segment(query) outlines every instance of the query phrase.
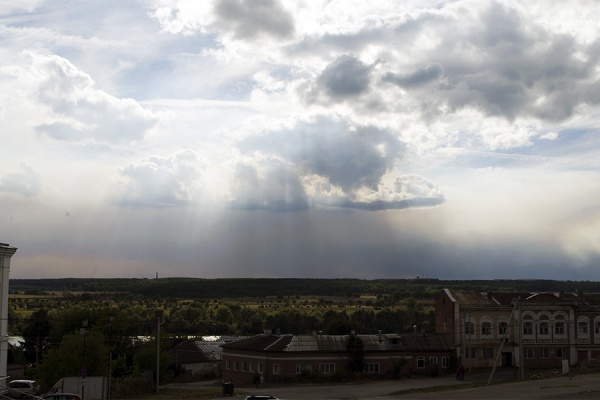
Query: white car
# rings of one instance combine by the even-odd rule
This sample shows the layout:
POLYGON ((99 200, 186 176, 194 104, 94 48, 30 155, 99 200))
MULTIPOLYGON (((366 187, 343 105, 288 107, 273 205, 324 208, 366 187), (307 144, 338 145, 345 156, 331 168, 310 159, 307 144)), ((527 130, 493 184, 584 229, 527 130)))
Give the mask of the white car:
POLYGON ((8 383, 8 392, 7 396, 13 398, 30 399, 38 395, 40 388, 36 381, 32 380, 14 380, 8 383))

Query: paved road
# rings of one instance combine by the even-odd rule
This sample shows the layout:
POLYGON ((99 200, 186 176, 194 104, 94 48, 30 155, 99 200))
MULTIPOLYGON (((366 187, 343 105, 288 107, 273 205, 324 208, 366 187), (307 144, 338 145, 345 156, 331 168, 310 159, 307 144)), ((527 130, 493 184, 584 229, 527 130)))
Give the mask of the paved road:
POLYGON ((348 400, 358 399, 365 400, 410 399, 458 399, 462 400, 483 399, 544 399, 551 400, 566 399, 600 399, 600 374, 580 375, 520 382, 505 382, 514 378, 514 373, 506 371, 497 375, 493 385, 473 388, 468 386, 474 382, 486 384, 490 375, 486 373, 468 375, 465 381, 457 382, 453 376, 447 376, 435 378, 409 378, 393 381, 372 382, 355 384, 322 385, 266 385, 259 389, 252 386, 235 386, 233 398, 243 398, 249 394, 271 394, 281 399, 348 400), (401 393, 409 389, 428 388, 437 386, 455 386, 449 390, 434 392, 412 393, 401 393))

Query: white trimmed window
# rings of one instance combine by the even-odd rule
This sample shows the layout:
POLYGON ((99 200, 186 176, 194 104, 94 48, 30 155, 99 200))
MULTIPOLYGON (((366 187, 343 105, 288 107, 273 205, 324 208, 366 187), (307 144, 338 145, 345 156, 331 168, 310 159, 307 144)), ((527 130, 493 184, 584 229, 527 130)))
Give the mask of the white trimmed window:
POLYGON ((529 321, 523 323, 523 334, 526 335, 532 335, 533 333, 533 322, 529 321))
POLYGON ((263 373, 263 363, 258 363, 258 373, 263 373))
POLYGON ((418 356, 417 359, 417 368, 425 368, 425 357, 421 356, 418 356))
POLYGON ((449 364, 449 357, 445 356, 444 355, 441 359, 442 363, 442 368, 448 368, 449 364))
POLYGON ((542 335, 548 335, 549 333, 549 323, 544 321, 539 323, 539 334, 542 335))
POLYGON ((564 335, 565 331, 565 323, 563 322, 555 322, 554 326, 556 335, 564 335))
POLYGON ((281 365, 279 364, 273 364, 273 373, 274 375, 278 375, 281 374, 281 365))
POLYGON ((481 334, 487 336, 491 335, 492 331, 492 324, 488 321, 484 321, 486 322, 482 322, 481 327, 481 334))
POLYGON ((229 370, 230 368, 230 360, 226 360, 226 369, 229 370))
POLYGON ((543 358, 549 358, 550 356, 550 352, 549 348, 541 348, 540 351, 540 357, 543 358))
POLYGON ((364 372, 367 373, 379 373, 380 371, 380 364, 378 363, 366 363, 364 367, 364 372))
POLYGON ((500 335, 504 335, 507 331, 508 327, 508 323, 503 321, 498 324, 498 334, 500 335))

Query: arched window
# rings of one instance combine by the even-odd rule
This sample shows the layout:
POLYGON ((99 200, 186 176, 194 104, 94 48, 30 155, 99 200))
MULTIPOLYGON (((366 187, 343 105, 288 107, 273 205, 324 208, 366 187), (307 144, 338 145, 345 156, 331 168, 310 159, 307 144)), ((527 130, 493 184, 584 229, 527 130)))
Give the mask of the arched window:
POLYGON ((485 336, 488 336, 492 334, 492 326, 491 322, 487 321, 483 321, 481 325, 481 334, 485 336))
POLYGON ((588 337, 589 335, 589 318, 585 317, 579 317, 577 321, 577 329, 578 337, 588 337))

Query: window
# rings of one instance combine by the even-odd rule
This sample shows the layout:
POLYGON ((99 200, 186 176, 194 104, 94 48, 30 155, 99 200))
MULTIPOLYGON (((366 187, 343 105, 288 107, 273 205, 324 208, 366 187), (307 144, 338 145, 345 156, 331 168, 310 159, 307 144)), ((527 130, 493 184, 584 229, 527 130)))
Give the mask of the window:
POLYGON ((431 356, 429 359, 429 363, 432 364, 438 364, 438 361, 437 356, 431 356))
POLYGON ((554 326, 555 328, 555 334, 558 335, 563 335, 565 332, 565 326, 564 322, 556 322, 554 326))
POLYGON ((596 321, 598 322, 595 322, 595 334, 598 335, 600 334, 600 321, 596 321))
POLYGON ((417 359, 417 368, 425 368, 425 357, 421 356, 418 356, 417 359))
POLYGON ((578 324, 578 330, 579 334, 586 335, 588 334, 588 323, 585 321, 580 321, 578 324))
POLYGON ((444 355, 441 359, 442 363, 442 368, 448 368, 449 366, 449 357, 445 356, 444 355))
POLYGON ((364 365, 364 372, 367 373, 378 373, 380 372, 379 363, 369 363, 364 365))
POLYGON ((296 367, 296 374, 300 374, 306 371, 311 371, 312 369, 312 368, 311 364, 297 364, 296 367))
POLYGON ((229 371, 230 367, 230 360, 226 360, 226 369, 228 369, 229 371))
POLYGON ((484 348, 483 351, 483 358, 486 359, 494 359, 493 348, 484 348))
POLYGON ((491 335, 492 329, 491 323, 489 322, 483 322, 481 326, 481 331, 482 335, 491 335))
POLYGON ((239 363, 238 361, 234 361, 234 370, 238 370, 239 368, 239 363))
POLYGON ((508 327, 508 323, 506 322, 500 322, 498 326, 498 332, 500 335, 504 335, 507 331, 508 327))
POLYGON ((523 334, 528 335, 532 335, 533 333, 533 323, 529 321, 523 324, 523 334))
POLYGON ((328 374, 335 372, 335 364, 333 363, 327 363, 323 364, 319 364, 319 369, 321 373, 328 374))
POLYGON ((468 335, 473 335, 474 333, 474 323, 472 322, 467 322, 465 325, 465 333, 468 335))
POLYGON ((255 371, 254 366, 254 364, 253 363, 249 363, 249 370, 250 372, 254 372, 255 371))
POLYGON ((565 358, 565 354, 566 354, 563 348, 557 348, 556 351, 556 358, 565 358))
POLYGON ((276 375, 281 374, 281 365, 279 364, 273 364, 273 374, 276 375))
POLYGON ((540 357, 543 358, 548 358, 550 357, 550 353, 549 348, 541 348, 540 351, 540 357))
POLYGON ((539 327, 539 334, 542 335, 548 335, 549 333, 549 331, 548 322, 540 322, 539 327))
POLYGON ((525 348, 524 351, 524 358, 529 359, 533 359, 534 357, 534 349, 532 348, 525 348))
POLYGON ((262 363, 258 363, 258 373, 263 373, 263 365, 262 363))
POLYGON ((246 371, 247 369, 247 364, 246 362, 242 362, 241 365, 241 369, 242 371, 246 371))
POLYGON ((472 358, 470 359, 475 359, 476 357, 477 349, 475 348, 471 348, 469 349, 465 349, 465 358, 467 359, 472 358))

